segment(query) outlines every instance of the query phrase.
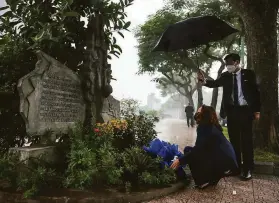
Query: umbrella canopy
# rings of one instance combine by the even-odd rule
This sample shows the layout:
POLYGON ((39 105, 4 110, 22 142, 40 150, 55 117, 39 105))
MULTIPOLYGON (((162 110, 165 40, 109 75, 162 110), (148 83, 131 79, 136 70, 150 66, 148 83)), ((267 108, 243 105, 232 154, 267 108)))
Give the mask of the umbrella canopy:
POLYGON ((152 51, 164 51, 168 52, 183 49, 189 49, 199 47, 197 46, 207 44, 210 42, 217 41, 221 40, 230 35, 234 33, 238 32, 238 30, 232 27, 225 22, 221 20, 215 16, 202 16, 188 19, 174 24, 169 26, 162 35, 160 39, 155 47, 152 51))

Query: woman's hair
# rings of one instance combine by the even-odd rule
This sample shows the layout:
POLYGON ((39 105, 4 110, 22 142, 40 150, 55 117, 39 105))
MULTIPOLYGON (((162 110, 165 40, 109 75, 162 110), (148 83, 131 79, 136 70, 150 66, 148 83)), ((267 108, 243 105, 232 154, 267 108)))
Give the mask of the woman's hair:
POLYGON ((203 105, 201 109, 201 112, 196 116, 197 122, 200 126, 200 124, 205 125, 215 125, 216 127, 222 131, 222 128, 220 124, 219 123, 216 112, 214 108, 210 106, 203 105))

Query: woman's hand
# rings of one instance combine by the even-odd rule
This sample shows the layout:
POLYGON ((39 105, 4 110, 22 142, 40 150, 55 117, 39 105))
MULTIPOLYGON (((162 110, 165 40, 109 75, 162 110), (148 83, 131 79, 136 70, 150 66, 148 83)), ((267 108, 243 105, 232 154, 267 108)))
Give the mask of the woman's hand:
POLYGON ((175 159, 177 160, 173 161, 172 166, 171 164, 170 168, 175 169, 177 169, 178 168, 180 164, 179 159, 175 159))

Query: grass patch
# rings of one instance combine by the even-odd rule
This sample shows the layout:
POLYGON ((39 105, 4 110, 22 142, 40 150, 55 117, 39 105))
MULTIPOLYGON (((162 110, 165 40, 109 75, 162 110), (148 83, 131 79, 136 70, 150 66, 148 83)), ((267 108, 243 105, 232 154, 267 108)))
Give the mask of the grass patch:
POLYGON ((279 155, 268 151, 266 150, 259 149, 255 149, 254 152, 254 156, 256 161, 267 162, 274 162, 279 163, 279 155))
MULTIPOLYGON (((255 161, 266 162, 275 162, 279 163, 279 154, 277 154, 270 152, 267 150, 259 149, 255 149, 254 151, 254 155, 255 161)), ((229 140, 228 132, 227 127, 223 127, 223 133, 225 137, 229 140)))
POLYGON ((229 140, 228 131, 227 127, 223 127, 223 133, 225 137, 229 140))

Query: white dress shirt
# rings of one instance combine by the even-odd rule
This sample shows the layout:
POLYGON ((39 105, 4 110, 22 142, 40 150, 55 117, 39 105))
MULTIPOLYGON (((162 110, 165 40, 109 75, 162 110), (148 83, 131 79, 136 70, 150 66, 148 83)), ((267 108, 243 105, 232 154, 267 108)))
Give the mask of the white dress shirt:
MULTIPOLYGON (((248 105, 247 101, 246 101, 244 96, 243 93, 242 88, 241 77, 242 77, 241 73, 241 69, 240 69, 235 73, 233 73, 233 80, 232 78, 233 82, 232 80, 233 84, 233 88, 234 86, 234 75, 236 75, 238 90, 238 102, 240 106, 244 106, 248 105)), ((234 98, 233 94, 234 95, 232 91, 232 102, 233 100, 234 102, 234 98)))

